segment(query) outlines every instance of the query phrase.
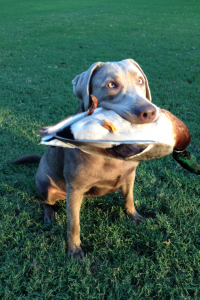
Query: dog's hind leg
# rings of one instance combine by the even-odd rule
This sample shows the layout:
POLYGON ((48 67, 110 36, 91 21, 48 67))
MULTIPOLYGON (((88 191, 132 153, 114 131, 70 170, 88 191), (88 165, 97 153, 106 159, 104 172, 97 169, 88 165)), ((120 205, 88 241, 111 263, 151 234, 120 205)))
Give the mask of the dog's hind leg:
POLYGON ((133 171, 127 178, 125 183, 120 187, 122 193, 124 206, 125 212, 131 219, 132 220, 137 224, 144 221, 145 220, 142 216, 138 214, 134 205, 133 196, 133 191, 135 176, 135 171, 133 171))
POLYGON ((40 201, 42 202, 44 210, 44 223, 49 223, 53 221, 54 219, 54 210, 53 206, 57 201, 66 199, 66 191, 59 189, 51 178, 47 175, 45 176, 45 180, 38 179, 36 175, 36 187, 40 201))

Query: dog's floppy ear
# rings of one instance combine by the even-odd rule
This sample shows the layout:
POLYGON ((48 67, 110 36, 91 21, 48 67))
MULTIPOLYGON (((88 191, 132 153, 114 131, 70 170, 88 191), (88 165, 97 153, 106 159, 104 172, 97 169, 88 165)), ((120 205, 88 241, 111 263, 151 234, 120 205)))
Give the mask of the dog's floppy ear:
POLYGON ((145 79, 146 93, 146 98, 150 101, 152 101, 151 96, 151 94, 147 78, 143 71, 137 62, 136 62, 132 59, 127 59, 130 61, 140 70, 143 75, 145 79))
POLYGON ((93 71, 103 65, 103 63, 102 62, 98 62, 93 64, 92 64, 90 68, 85 72, 82 73, 74 78, 72 82, 73 86, 73 91, 76 96, 82 100, 83 100, 84 105, 84 109, 87 110, 89 107, 90 98, 89 97, 89 87, 90 81, 93 71))

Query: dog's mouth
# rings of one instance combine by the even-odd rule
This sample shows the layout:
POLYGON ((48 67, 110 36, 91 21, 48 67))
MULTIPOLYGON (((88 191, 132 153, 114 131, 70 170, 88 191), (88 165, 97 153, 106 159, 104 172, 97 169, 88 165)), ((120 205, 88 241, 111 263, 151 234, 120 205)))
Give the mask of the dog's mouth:
POLYGON ((117 154, 124 158, 128 158, 129 157, 134 156, 142 152, 144 152, 142 151, 146 149, 132 144, 122 144, 117 146, 112 147, 112 150, 117 154))

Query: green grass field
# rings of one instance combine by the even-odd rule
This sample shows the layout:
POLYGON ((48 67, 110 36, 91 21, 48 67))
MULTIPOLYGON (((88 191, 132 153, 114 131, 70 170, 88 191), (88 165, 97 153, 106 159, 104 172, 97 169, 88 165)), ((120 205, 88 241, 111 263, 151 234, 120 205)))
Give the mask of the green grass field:
POLYGON ((68 261, 66 251, 67 218, 65 201, 57 203, 56 222, 48 226, 43 225, 43 212, 36 193, 33 179, 38 165, 14 166, 6 163, 20 156, 33 153, 42 155, 46 148, 39 145, 40 139, 36 134, 40 126, 53 124, 73 114, 77 109, 79 101, 73 94, 71 81, 78 74, 88 69, 94 61, 116 61, 127 58, 133 58, 139 63, 148 77, 154 103, 170 111, 186 123, 191 132, 192 142, 188 149, 192 151, 200 162, 200 121, 199 117, 200 73, 200 2, 196 0, 130 0, 124 1, 58 0, 0 0, 0 145, 1 149, 0 174, 0 299, 7 299, 128 299, 200 299, 200 190, 199 177, 184 170, 170 156, 157 160, 141 163, 138 168, 134 192, 137 211, 146 218, 146 222, 134 228, 123 212, 121 194, 117 193, 98 198, 85 198, 81 210, 81 234, 82 246, 85 256, 83 261, 72 260, 68 261), (170 245, 164 244, 169 239, 170 245))

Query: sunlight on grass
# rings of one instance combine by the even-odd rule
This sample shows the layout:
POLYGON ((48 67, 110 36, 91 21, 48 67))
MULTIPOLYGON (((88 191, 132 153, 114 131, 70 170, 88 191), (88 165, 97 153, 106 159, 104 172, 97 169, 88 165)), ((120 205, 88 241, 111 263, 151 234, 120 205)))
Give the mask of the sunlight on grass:
POLYGON ((77 75, 85 71, 96 61, 117 61, 127 58, 133 58, 140 64, 148 78, 154 103, 170 111, 186 123, 191 132, 192 142, 189 148, 200 161, 200 136, 199 123, 200 65, 199 61, 200 51, 200 1, 184 0, 109 1, 35 0, 1 0, 0 5, 1 44, 0 55, 0 143, 1 149, 0 176, 1 209, 0 236, 0 295, 2 299, 173 299, 200 299, 200 192, 199 177, 184 170, 170 156, 157 160, 141 163, 137 171, 134 195, 138 212, 146 218, 146 222, 137 227, 133 226, 123 213, 121 193, 116 193, 98 198, 85 198, 81 209, 81 234, 82 246, 87 257, 80 263, 74 260, 68 261, 66 253, 67 216, 64 201, 56 205, 56 222, 48 226, 43 224, 43 212, 34 187, 34 176, 38 165, 13 166, 6 163, 19 156, 32 153, 43 154, 46 148, 39 145, 40 139, 36 134, 40 126, 51 125, 75 113, 80 101, 73 95, 71 80, 77 75), (169 244, 162 243, 169 240, 169 244))

